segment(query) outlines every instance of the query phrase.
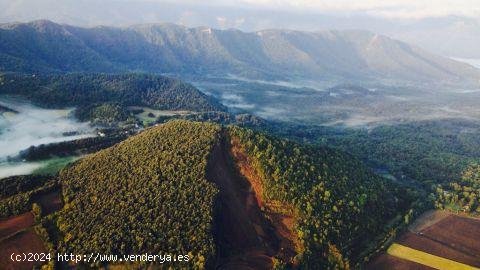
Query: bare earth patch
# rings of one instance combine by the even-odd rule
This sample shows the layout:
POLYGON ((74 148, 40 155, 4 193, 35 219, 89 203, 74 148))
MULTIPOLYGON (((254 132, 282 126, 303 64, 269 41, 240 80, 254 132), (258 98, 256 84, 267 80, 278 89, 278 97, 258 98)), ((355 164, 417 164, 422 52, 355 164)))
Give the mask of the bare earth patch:
POLYGON ((419 217, 409 226, 409 230, 415 233, 415 232, 419 232, 424 229, 431 226, 445 218, 451 215, 452 214, 446 211, 435 210, 431 210, 426 212, 419 217))
POLYGON ((44 194, 41 194, 37 197, 33 199, 36 203, 40 204, 40 205, 42 209, 42 215, 48 215, 54 212, 58 211, 63 208, 63 203, 61 197, 61 189, 57 189, 44 194))
POLYGON ((5 219, 0 221, 0 239, 2 239, 11 235, 18 231, 28 228, 34 225, 34 217, 32 213, 28 212, 23 214, 5 219))
POLYGON ((42 239, 31 230, 21 231, 10 237, 2 240, 0 243, 0 269, 11 270, 31 270, 35 266, 39 266, 45 263, 40 262, 15 262, 10 259, 12 253, 18 254, 25 253, 46 253, 47 250, 43 243, 42 239))
POLYGON ((273 265, 273 257, 280 258, 285 261, 290 262, 295 254, 294 242, 288 238, 293 236, 292 230, 294 223, 293 218, 279 214, 268 209, 262 197, 262 186, 258 175, 250 164, 247 156, 237 147, 228 142, 225 133, 222 138, 214 148, 207 173, 208 179, 216 184, 219 189, 219 193, 215 208, 214 236, 217 247, 217 257, 213 269, 271 269, 273 265))
POLYGON ((279 249, 276 256, 286 262, 293 262, 293 258, 302 248, 300 244, 294 228, 296 222, 292 207, 276 201, 266 201, 263 197, 263 187, 260 175, 252 165, 252 161, 242 148, 238 140, 232 137, 230 144, 230 153, 234 160, 238 171, 251 185, 257 200, 258 204, 272 224, 275 229, 276 236, 279 240, 279 249))

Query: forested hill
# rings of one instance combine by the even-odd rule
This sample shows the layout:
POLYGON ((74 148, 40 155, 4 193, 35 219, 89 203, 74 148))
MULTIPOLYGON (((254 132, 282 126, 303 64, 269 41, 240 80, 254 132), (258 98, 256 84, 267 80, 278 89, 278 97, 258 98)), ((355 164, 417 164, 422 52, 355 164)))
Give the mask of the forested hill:
POLYGON ((267 202, 291 206, 297 218, 295 232, 303 246, 303 251, 299 257, 301 269, 342 269, 357 268, 372 255, 373 251, 395 234, 413 215, 412 205, 416 203, 418 196, 414 190, 401 188, 390 182, 374 174, 358 160, 344 153, 327 148, 296 143, 283 139, 279 139, 247 129, 232 126, 229 130, 230 135, 250 157, 252 165, 260 176, 263 188, 263 196, 267 202))
POLYGON ((365 31, 334 31, 308 32, 285 30, 268 30, 249 33, 232 29, 220 30, 203 27, 192 28, 171 24, 138 25, 124 28, 106 27, 85 28, 58 24, 48 21, 43 20, 27 23, 0 24, 0 71, 33 72, 107 72, 141 71, 146 72, 223 76, 233 74, 245 77, 268 79, 304 78, 311 79, 358 79, 362 80, 385 79, 414 82, 435 82, 478 83, 480 76, 480 70, 466 64, 432 54, 414 46, 380 35, 365 31))
POLYGON ((59 228, 64 235, 64 249, 79 254, 88 254, 92 252, 99 252, 103 254, 141 254, 145 252, 152 254, 190 254, 190 263, 203 265, 206 258, 213 256, 215 250, 211 230, 213 205, 217 189, 206 178, 207 159, 219 132, 219 125, 181 122, 172 122, 156 128, 152 128, 113 147, 99 152, 82 160, 60 173, 60 178, 63 183, 64 199, 68 207, 64 209, 59 220, 59 228))
MULTIPOLYGON (((87 157, 61 172, 59 178, 62 183, 65 206, 56 223, 62 236, 59 240, 61 250, 82 254, 91 252, 112 253, 190 254, 191 260, 187 265, 207 266, 211 267, 218 263, 217 252, 234 250, 217 240, 236 236, 224 236, 227 232, 217 229, 219 213, 233 207, 227 203, 232 197, 219 204, 220 194, 239 191, 229 185, 246 185, 235 181, 246 181, 234 176, 244 173, 237 168, 245 165, 259 177, 258 201, 264 201, 260 215, 267 216, 264 220, 275 223, 275 217, 289 215, 287 233, 296 245, 295 254, 280 256, 281 251, 273 247, 267 254, 275 265, 297 264, 312 269, 361 264, 378 245, 392 234, 408 213, 413 199, 409 193, 392 186, 366 169, 361 163, 344 154, 324 148, 320 149, 266 136, 249 130, 233 127, 226 129, 218 125, 177 120, 149 129, 115 146, 87 157), (234 148, 248 156, 240 161, 233 157, 234 148), (218 171, 222 177, 216 178, 210 171, 218 171), (224 150, 224 154, 212 154, 224 150), (220 147, 222 140, 226 147, 220 147)), ((245 204, 230 210, 235 216, 253 203, 250 199, 245 204)), ((250 220, 239 220, 237 224, 250 224, 261 217, 250 220)), ((274 224, 265 228, 280 230, 274 224)), ((276 235, 285 234, 286 229, 282 228, 276 235)))
POLYGON ((117 103, 127 106, 145 106, 157 109, 170 110, 213 111, 224 111, 225 107, 212 98, 207 96, 191 85, 178 80, 158 75, 138 74, 81 74, 49 75, 28 75, 9 73, 0 75, 0 94, 7 94, 20 95, 40 105, 48 107, 83 106, 88 106, 92 104, 109 103, 117 103))

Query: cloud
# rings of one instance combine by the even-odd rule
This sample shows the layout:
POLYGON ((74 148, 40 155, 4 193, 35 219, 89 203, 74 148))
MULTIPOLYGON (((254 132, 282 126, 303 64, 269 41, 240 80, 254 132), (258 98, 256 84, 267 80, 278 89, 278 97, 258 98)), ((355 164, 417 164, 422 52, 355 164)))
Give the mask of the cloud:
POLYGON ((221 16, 216 18, 218 25, 222 28, 226 28, 227 26, 227 18, 221 16))
MULTIPOLYGON (((373 0, 210 0, 207 5, 216 6, 226 6, 246 8, 258 8, 274 10, 285 10, 289 11, 296 10, 322 13, 337 12, 360 12, 375 16, 391 18, 415 18, 438 17, 455 15, 456 16, 464 16, 476 18, 480 18, 480 1, 476 0, 373 0)), ((191 5, 200 5, 198 1, 186 0, 175 0, 174 3, 181 3, 191 5)), ((149 0, 159 2, 171 2, 174 0, 149 0)), ((206 3, 201 2, 203 6, 206 3)))
POLYGON ((189 10, 185 10, 180 14, 178 20, 175 22, 177 23, 185 26, 201 24, 202 20, 202 16, 198 14, 194 11, 189 10))
POLYGON ((245 18, 241 17, 242 18, 228 18, 225 16, 217 16, 216 19, 217 26, 222 29, 231 28, 238 28, 242 26, 245 22, 245 18))

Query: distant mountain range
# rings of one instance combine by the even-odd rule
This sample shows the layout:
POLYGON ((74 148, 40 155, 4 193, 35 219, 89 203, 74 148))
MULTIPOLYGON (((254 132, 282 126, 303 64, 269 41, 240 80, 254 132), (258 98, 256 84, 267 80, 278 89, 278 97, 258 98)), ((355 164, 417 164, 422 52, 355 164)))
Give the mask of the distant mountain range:
POLYGON ((478 84, 480 80, 480 70, 466 64, 432 54, 414 46, 380 35, 365 31, 336 31, 306 32, 286 30, 269 30, 254 32, 243 32, 236 30, 218 30, 204 27, 190 28, 172 24, 161 24, 139 25, 124 28, 104 27, 85 28, 57 24, 50 21, 41 20, 28 23, 4 24, 0 25, 0 71, 35 72, 114 72, 133 71, 198 75, 225 76, 232 74, 249 78, 278 79, 300 78, 331 80, 367 80, 375 79, 417 82, 465 82, 478 84))

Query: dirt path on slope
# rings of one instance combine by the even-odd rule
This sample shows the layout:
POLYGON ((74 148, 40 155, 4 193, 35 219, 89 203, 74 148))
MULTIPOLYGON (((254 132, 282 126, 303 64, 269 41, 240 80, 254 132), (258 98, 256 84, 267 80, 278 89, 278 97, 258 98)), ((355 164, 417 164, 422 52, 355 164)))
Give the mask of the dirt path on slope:
POLYGON ((266 219, 266 214, 261 210, 262 202, 258 188, 262 188, 259 183, 251 182, 250 175, 245 176, 239 168, 237 159, 232 158, 232 149, 224 134, 213 150, 207 174, 208 179, 216 184, 220 191, 216 203, 214 215, 214 236, 217 248, 217 257, 212 268, 217 269, 272 269, 273 263, 272 258, 277 256, 282 249, 282 234, 288 234, 288 229, 285 225, 280 229, 272 223, 276 217, 272 216, 266 219))

